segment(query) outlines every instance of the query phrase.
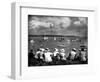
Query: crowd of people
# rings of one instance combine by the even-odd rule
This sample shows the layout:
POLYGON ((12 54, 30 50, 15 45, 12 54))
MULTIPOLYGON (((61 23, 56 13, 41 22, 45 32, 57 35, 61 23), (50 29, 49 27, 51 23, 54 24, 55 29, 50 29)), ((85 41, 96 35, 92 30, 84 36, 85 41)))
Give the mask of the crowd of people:
POLYGON ((78 49, 74 48, 69 52, 68 53, 68 54, 65 53, 65 49, 61 49, 55 48, 53 52, 48 48, 41 48, 37 49, 35 53, 33 52, 35 51, 31 50, 30 51, 28 55, 28 65, 31 66, 38 66, 53 65, 60 65, 75 64, 86 64, 88 60, 87 55, 87 49, 83 47, 83 49, 81 46, 81 48, 77 50, 78 49))

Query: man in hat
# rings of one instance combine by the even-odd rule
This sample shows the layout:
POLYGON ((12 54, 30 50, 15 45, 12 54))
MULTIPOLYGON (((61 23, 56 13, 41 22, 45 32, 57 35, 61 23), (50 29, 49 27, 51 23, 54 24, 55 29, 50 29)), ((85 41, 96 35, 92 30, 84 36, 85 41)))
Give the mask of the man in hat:
POLYGON ((44 58, 43 59, 44 50, 45 49, 41 48, 37 50, 35 57, 36 59, 43 60, 44 58))
POLYGON ((65 49, 62 49, 60 50, 61 60, 66 60, 66 58, 65 49))
POLYGON ((54 49, 52 60, 53 58, 53 63, 56 64, 56 62, 60 59, 59 55, 59 51, 56 47, 55 50, 54 49))
POLYGON ((53 51, 53 56, 56 57, 57 55, 58 53, 59 55, 58 49, 56 47, 54 53, 53 51))
POLYGON ((76 55, 77 55, 76 48, 73 48, 70 53, 69 56, 70 56, 70 60, 74 60, 76 55))
POLYGON ((81 49, 80 54, 80 59, 83 63, 87 61, 87 57, 86 59, 87 54, 86 49, 81 49))

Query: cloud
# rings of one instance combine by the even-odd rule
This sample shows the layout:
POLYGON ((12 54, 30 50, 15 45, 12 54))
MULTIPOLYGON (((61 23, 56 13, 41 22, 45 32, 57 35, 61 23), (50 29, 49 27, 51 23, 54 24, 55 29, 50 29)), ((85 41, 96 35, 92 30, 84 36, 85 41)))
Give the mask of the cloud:
POLYGON ((87 18, 85 17, 79 17, 78 20, 74 21, 73 24, 77 26, 87 25, 87 18))
POLYGON ((87 26, 83 26, 86 25, 87 25, 87 18, 85 17, 64 17, 58 16, 60 17, 56 16, 31 16, 28 21, 29 35, 32 35, 30 34, 35 35, 35 34, 38 35, 77 35, 75 36, 79 35, 80 36, 81 34, 83 37, 86 31, 84 30, 87 30, 87 26))
POLYGON ((80 17, 78 18, 81 23, 83 24, 87 24, 87 18, 85 17, 80 17))
POLYGON ((62 26, 62 28, 67 28, 69 25, 70 27, 71 21, 69 17, 33 17, 35 16, 31 17, 31 19, 30 19, 28 24, 29 28, 34 28, 32 29, 37 28, 38 28, 42 26, 43 27, 45 27, 50 28, 51 25, 53 28, 58 28, 59 30, 62 26))
POLYGON ((46 28, 50 28, 51 24, 53 27, 52 23, 48 22, 43 22, 45 21, 41 22, 43 21, 32 20, 30 21, 28 27, 29 25, 29 29, 38 29, 42 27, 46 28))
POLYGON ((70 26, 71 24, 71 19, 68 17, 64 17, 62 18, 61 19, 61 23, 63 28, 66 28, 70 26))
POLYGON ((82 25, 80 21, 74 21, 73 24, 77 26, 81 26, 82 25))

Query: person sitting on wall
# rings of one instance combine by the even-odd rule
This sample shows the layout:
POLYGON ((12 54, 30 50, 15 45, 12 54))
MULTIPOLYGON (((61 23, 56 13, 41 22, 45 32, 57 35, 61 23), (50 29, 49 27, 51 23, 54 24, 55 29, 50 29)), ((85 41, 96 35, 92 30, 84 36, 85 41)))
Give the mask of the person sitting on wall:
POLYGON ((51 53, 49 48, 46 48, 45 51, 44 55, 45 57, 45 62, 49 64, 50 64, 51 61, 52 63, 52 55, 54 54, 51 53))
POLYGON ((65 50, 63 49, 60 50, 60 56, 61 54, 60 58, 61 56, 61 60, 66 60, 66 57, 65 50))
POLYGON ((44 60, 44 55, 43 57, 45 49, 44 48, 40 48, 40 52, 41 50, 40 55, 40 59, 43 60, 44 60))
POLYGON ((35 56, 35 57, 37 60, 41 51, 40 50, 40 49, 37 49, 35 56))
POLYGON ((76 48, 73 48, 69 54, 69 59, 73 61, 74 60, 76 55, 77 55, 76 48))
POLYGON ((65 49, 60 49, 60 63, 62 64, 66 64, 66 58, 65 49))
POLYGON ((56 47, 54 53, 53 51, 53 56, 55 57, 58 56, 56 55, 60 53, 57 51, 59 51, 56 47))
POLYGON ((57 62, 59 58, 60 59, 58 55, 59 55, 59 51, 56 47, 55 50, 53 53, 53 57, 52 57, 54 65, 55 63, 56 65, 56 60, 57 62))
POLYGON ((35 55, 33 51, 34 50, 30 50, 28 57, 29 66, 35 65, 36 61, 35 55))
POLYGON ((87 57, 85 56, 87 56, 86 49, 84 49, 82 48, 80 52, 80 60, 83 64, 84 63, 87 61, 87 57))
POLYGON ((28 55, 28 65, 31 66, 32 64, 33 53, 33 49, 32 51, 31 49, 28 55))

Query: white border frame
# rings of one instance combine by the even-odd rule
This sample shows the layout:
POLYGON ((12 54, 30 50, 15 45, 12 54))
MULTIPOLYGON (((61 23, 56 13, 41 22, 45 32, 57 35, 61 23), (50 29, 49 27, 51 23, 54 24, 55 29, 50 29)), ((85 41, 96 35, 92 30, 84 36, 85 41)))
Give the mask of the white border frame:
MULTIPOLYGON (((96 12, 96 9, 91 7, 92 8, 86 7, 75 7, 69 6, 66 8, 64 8, 60 6, 60 8, 56 6, 50 7, 51 6, 46 6, 43 4, 26 3, 12 3, 12 35, 11 33, 12 37, 12 41, 11 39, 12 43, 11 41, 12 47, 11 45, 12 49, 11 48, 12 52, 12 55, 11 60, 12 58, 11 67, 11 74, 12 78, 17 79, 30 79, 28 78, 32 76, 29 76, 29 75, 24 78, 22 75, 22 64, 21 62, 22 56, 19 54, 23 53, 20 51, 22 51, 21 49, 22 45, 21 47, 21 41, 22 37, 21 34, 22 30, 21 25, 21 9, 22 7, 26 8, 24 7, 31 8, 29 7, 33 8, 46 9, 64 10, 79 11, 95 12, 96 12)), ((73 73, 71 74, 75 74, 77 73, 73 73)), ((92 74, 92 69, 91 72, 92 74)), ((58 74, 57 76, 59 76, 58 74)), ((93 71, 94 73, 94 70, 93 71)))

